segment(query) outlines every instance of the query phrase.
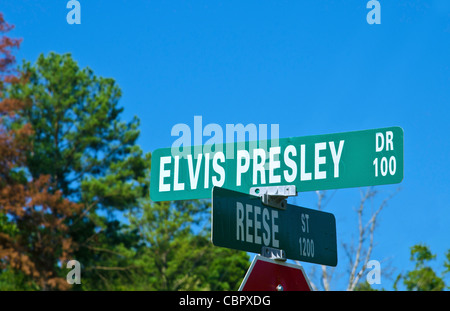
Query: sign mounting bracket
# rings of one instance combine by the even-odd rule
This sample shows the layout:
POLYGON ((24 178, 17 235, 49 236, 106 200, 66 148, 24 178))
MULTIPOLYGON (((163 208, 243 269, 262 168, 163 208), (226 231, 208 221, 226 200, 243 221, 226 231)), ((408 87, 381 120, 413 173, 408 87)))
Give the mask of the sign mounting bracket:
MULTIPOLYGON (((257 187, 250 187, 250 194, 261 197, 261 200, 264 205, 280 209, 285 210, 287 206, 287 198, 291 196, 297 196, 297 193, 295 185, 288 185, 284 186, 279 186, 257 187)), ((263 246, 261 251, 261 255, 268 258, 278 261, 286 261, 286 255, 284 250, 263 246)))
POLYGON ((263 246, 261 251, 261 255, 264 257, 278 261, 286 261, 287 259, 285 253, 285 251, 281 249, 277 249, 269 247, 263 246))
POLYGON ((291 196, 297 196, 297 193, 295 185, 287 185, 285 186, 279 186, 257 187, 251 187, 249 191, 251 195, 260 196, 263 204, 272 207, 284 210, 286 209, 287 203, 286 199, 291 196))

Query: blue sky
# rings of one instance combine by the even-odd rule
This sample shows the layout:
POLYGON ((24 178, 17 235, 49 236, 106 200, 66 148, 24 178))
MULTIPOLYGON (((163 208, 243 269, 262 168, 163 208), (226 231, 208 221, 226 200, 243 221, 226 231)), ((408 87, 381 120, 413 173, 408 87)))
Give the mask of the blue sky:
MULTIPOLYGON (((171 128, 179 122, 193 126, 194 115, 202 115, 203 124, 216 123, 224 127, 228 123, 279 124, 280 137, 302 136, 395 126, 404 128, 404 181, 398 185, 376 187, 380 193, 373 206, 400 186, 401 190, 381 213, 375 238, 376 246, 372 258, 381 261, 388 258, 395 275, 412 268, 409 259, 409 247, 420 242, 426 243, 438 256, 434 263, 436 267, 442 266, 444 254, 450 247, 449 172, 450 134, 450 2, 446 0, 381 0, 381 25, 370 25, 366 22, 367 0, 337 1, 296 1, 142 0, 124 1, 81 0, 81 25, 69 25, 66 21, 66 0, 29 1, 25 0, 1 0, 0 9, 7 21, 17 27, 11 35, 24 39, 16 56, 19 62, 24 59, 34 62, 41 52, 71 53, 81 67, 90 66, 98 76, 113 77, 124 92, 120 103, 125 109, 123 118, 129 120, 136 114, 141 120, 141 135, 139 143, 146 152, 171 145, 176 138, 171 136, 171 128)), ((326 208, 337 217, 338 243, 356 239, 356 222, 354 208, 359 204, 359 189, 336 190, 326 208)), ((303 193, 294 200, 299 205, 313 208, 316 203, 315 193, 303 193)), ((341 250, 337 274, 346 272, 345 255, 341 250)), ((391 290, 392 281, 383 278, 381 286, 391 290)), ((335 283, 338 290, 342 280, 335 283)))

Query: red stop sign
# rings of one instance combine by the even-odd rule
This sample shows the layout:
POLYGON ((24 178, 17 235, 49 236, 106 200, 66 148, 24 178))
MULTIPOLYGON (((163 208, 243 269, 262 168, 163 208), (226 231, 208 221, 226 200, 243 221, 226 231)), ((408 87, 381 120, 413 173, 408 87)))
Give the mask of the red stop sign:
POLYGON ((279 290, 288 291, 310 291, 312 290, 308 280, 306 274, 301 266, 283 262, 277 261, 257 255, 254 259, 239 289, 242 291, 275 291, 279 290))

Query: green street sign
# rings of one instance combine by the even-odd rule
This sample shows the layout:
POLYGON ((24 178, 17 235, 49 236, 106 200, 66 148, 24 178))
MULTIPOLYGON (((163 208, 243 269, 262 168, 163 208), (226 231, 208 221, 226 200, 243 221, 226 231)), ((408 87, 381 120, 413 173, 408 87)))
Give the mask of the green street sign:
POLYGON ((247 193, 251 187, 257 187, 295 185, 298 192, 379 185, 400 183, 403 178, 403 147, 404 135, 401 127, 390 127, 377 129, 340 133, 259 141, 218 144, 190 147, 156 149, 152 155, 152 160, 150 198, 154 201, 201 199, 210 198, 212 187, 216 186, 247 193))
POLYGON ((283 250, 286 258, 319 264, 337 266, 336 222, 333 214, 288 204, 284 210, 264 205, 259 197, 222 188, 214 187, 212 191, 212 229, 211 240, 214 245, 256 253, 262 253, 262 247, 268 247, 283 250))

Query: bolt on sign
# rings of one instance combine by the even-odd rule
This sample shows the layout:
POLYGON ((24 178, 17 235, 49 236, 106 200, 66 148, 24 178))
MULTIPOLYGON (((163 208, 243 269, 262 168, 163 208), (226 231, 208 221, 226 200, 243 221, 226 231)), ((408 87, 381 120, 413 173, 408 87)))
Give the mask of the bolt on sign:
POLYGON ((262 247, 284 250, 285 258, 332 266, 337 266, 337 254, 336 223, 334 215, 330 213, 287 204, 284 209, 275 208, 262 204, 260 197, 234 191, 214 186, 212 193, 212 227, 211 240, 214 245, 256 253, 262 253, 262 247))
POLYGON ((403 129, 399 127, 384 128, 350 132, 249 142, 241 142, 189 147, 187 152, 181 152, 176 148, 156 149, 152 155, 151 183, 150 196, 153 201, 200 199, 210 198, 213 186, 221 187, 247 193, 251 187, 295 185, 298 192, 380 185, 400 183, 403 178, 403 129))

